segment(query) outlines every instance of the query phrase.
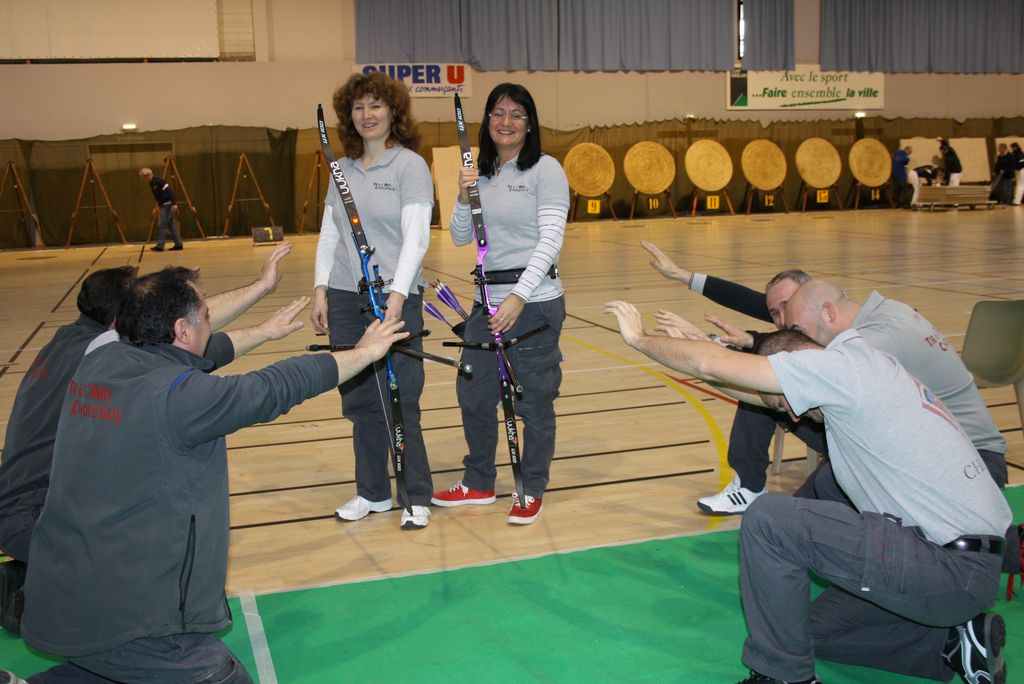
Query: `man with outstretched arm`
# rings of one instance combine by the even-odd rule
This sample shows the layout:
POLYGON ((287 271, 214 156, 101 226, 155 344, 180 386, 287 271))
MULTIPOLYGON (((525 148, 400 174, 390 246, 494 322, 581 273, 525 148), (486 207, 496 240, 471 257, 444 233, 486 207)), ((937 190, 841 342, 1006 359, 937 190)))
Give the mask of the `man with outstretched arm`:
MULTIPOLYGON (((68 383, 86 352, 118 339, 114 320, 122 299, 135 280, 137 268, 124 266, 93 272, 83 281, 77 300, 80 315, 74 322, 60 327, 49 342, 39 351, 19 385, 8 423, 0 469, 0 549, 13 560, 0 564, 0 627, 14 634, 19 633, 23 602, 22 588, 24 581, 32 531, 41 512, 48 488, 52 454, 61 406, 68 383)), ((219 330, 275 289, 281 279, 280 262, 292 249, 291 243, 283 243, 268 254, 258 277, 247 285, 211 296, 208 301, 212 330, 219 330)), ((213 335, 204 356, 220 367, 265 341, 289 334, 290 318, 286 307, 257 326, 213 335)), ((196 273, 183 268, 182 273, 196 273)))
POLYGON ((121 303, 115 324, 122 341, 105 345, 86 355, 67 388, 55 445, 49 495, 32 538, 22 634, 29 646, 66 657, 68 662, 31 678, 31 682, 88 681, 94 675, 116 681, 233 684, 252 682, 242 666, 214 634, 231 623, 225 595, 229 518, 226 435, 254 423, 270 421, 306 399, 333 388, 385 354, 392 344, 406 337, 401 321, 373 322, 354 350, 290 358, 241 376, 209 375, 212 364, 201 356, 212 333, 205 298, 183 269, 167 269, 138 279, 121 303))
POLYGON ((1005 682, 1006 672, 1001 653, 1006 638, 1003 618, 982 612, 996 595, 1009 507, 970 440, 942 402, 889 355, 870 346, 854 328, 838 334, 825 348, 798 331, 781 331, 760 344, 764 356, 736 352, 709 342, 647 335, 636 307, 619 301, 606 303, 606 312, 616 316, 623 339, 634 348, 668 367, 739 391, 750 402, 783 407, 795 415, 821 413, 835 475, 853 505, 767 493, 748 507, 741 529, 740 580, 748 632, 742 659, 752 671, 744 683, 816 683, 815 657, 946 681, 958 672, 968 683, 1005 682), (832 584, 815 602, 810 601, 809 571, 832 584))
POLYGON ((145 167, 139 170, 139 175, 141 179, 149 188, 152 193, 158 209, 158 232, 156 244, 149 249, 156 252, 164 252, 167 237, 171 237, 174 244, 170 251, 181 251, 183 247, 180 231, 178 203, 173 189, 167 181, 154 175, 152 169, 145 167))
MULTIPOLYGON (((727 460, 735 474, 730 483, 718 493, 699 498, 697 504, 699 509, 711 515, 727 515, 742 514, 753 500, 767 492, 767 470, 770 462, 769 447, 778 424, 820 454, 826 451, 823 430, 819 424, 805 418, 796 420, 768 409, 741 402, 737 407, 730 431, 727 460)), ((651 266, 666 278, 677 281, 714 302, 755 319, 773 323, 778 330, 786 326, 786 305, 793 293, 811 277, 805 272, 795 269, 781 271, 768 282, 763 293, 714 276, 690 271, 678 266, 653 243, 642 241, 640 245, 652 255, 651 266)), ((752 349, 767 333, 741 330, 707 313, 705 319, 723 330, 722 341, 742 349, 752 349)), ((678 317, 662 310, 658 315, 658 321, 669 326, 678 325, 678 317)), ((801 495, 814 496, 812 482, 799 489, 801 495)), ((841 493, 831 492, 826 498, 841 497, 841 493)))
MULTIPOLYGON (((764 295, 737 284, 701 274, 692 274, 677 266, 653 244, 642 243, 653 256, 652 266, 666 277, 691 281, 691 287, 720 304, 756 316, 758 298, 767 303, 763 310, 779 328, 794 326, 792 300, 798 289, 826 294, 831 319, 826 326, 829 337, 810 336, 823 345, 846 328, 857 328, 869 344, 896 357, 905 368, 932 389, 960 423, 984 460, 991 476, 1001 488, 1007 483, 1006 442, 994 423, 968 371, 948 341, 929 321, 909 306, 873 291, 863 303, 851 301, 838 286, 820 279, 811 280, 803 271, 786 271, 771 280, 764 295), (799 273, 803 276, 795 280, 780 280, 786 273, 799 273)), ((751 500, 764 492, 765 475, 769 462, 768 451, 776 420, 816 451, 822 452, 820 433, 805 419, 789 426, 775 414, 741 404, 734 420, 729 447, 729 464, 737 473, 737 480, 718 495, 699 500, 703 511, 715 513, 742 513, 751 500)), ((817 473, 796 491, 796 495, 833 500, 846 500, 831 478, 826 458, 817 473)), ((706 319, 727 331, 722 340, 743 348, 755 347, 763 333, 740 331, 709 315, 706 319)), ((1006 572, 1019 571, 1016 529, 1008 537, 1006 572)), ((659 322, 676 325, 679 317, 660 311, 659 322)))

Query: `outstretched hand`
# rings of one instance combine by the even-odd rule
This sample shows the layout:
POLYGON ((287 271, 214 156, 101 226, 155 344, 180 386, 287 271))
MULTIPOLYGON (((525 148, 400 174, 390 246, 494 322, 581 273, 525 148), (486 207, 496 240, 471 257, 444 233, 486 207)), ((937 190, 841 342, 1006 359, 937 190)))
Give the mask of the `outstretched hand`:
POLYGON ((399 319, 391 319, 386 321, 375 320, 370 324, 355 347, 357 349, 365 349, 371 356, 370 362, 383 358, 393 345, 408 337, 409 332, 399 332, 405 323, 399 319))
POLYGON ((621 301, 612 301, 605 303, 605 313, 615 316, 623 339, 628 345, 635 348, 646 334, 643 327, 641 314, 635 306, 627 302, 621 301))
POLYGON ((279 271, 279 262, 292 251, 292 244, 289 242, 283 242, 275 248, 267 257, 262 268, 259 280, 263 285, 267 293, 273 292, 283 276, 279 271))
POLYGON ((690 280, 691 272, 679 267, 654 244, 646 241, 641 241, 641 246, 650 253, 654 259, 648 263, 664 277, 686 283, 690 280))
POLYGON ((698 341, 708 341, 707 335, 693 324, 674 313, 664 310, 660 310, 655 314, 655 319, 657 323, 652 330, 663 333, 670 337, 698 341))
POLYGON ((303 296, 277 311, 261 325, 268 340, 274 340, 281 339, 303 327, 303 322, 294 320, 299 314, 310 302, 309 296, 303 296))
POLYGON ((743 349, 752 348, 754 340, 751 334, 736 327, 711 314, 705 314, 704 317, 706 321, 714 325, 720 329, 725 333, 720 338, 723 343, 743 349))

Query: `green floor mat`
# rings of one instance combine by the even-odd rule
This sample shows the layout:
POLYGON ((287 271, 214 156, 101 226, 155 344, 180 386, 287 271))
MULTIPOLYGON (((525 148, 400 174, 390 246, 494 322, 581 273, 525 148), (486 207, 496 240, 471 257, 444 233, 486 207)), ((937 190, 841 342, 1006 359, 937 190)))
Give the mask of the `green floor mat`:
MULTIPOLYGON (((606 548, 467 569, 260 596, 257 601, 278 682, 283 684, 351 682, 671 682, 730 684, 746 676, 740 657, 746 630, 738 597, 738 532, 732 531, 606 548)), ((818 673, 827 684, 903 684, 925 680, 818 661, 818 673)), ((25 677, 53 664, 10 635, 0 635, 0 663, 25 677)), ((1008 603, 1001 592, 994 608, 1008 620, 1007 661, 1011 673, 1024 644, 1024 595, 1008 603)), ((223 638, 258 679, 239 600, 231 601, 236 624, 223 638)), ((1024 518, 1024 488, 1006 491, 1017 521, 1024 518)))

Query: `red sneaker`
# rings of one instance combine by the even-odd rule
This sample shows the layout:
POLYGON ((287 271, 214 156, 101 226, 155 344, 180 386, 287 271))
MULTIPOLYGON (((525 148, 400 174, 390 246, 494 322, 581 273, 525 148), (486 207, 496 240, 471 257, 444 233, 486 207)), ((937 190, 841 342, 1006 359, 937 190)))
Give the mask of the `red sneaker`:
POLYGON ((453 507, 470 504, 481 505, 494 503, 496 499, 494 490, 484 491, 479 491, 468 488, 459 480, 447 490, 436 491, 432 496, 431 503, 438 506, 447 507, 453 507))
POLYGON ((526 495, 526 508, 520 506, 517 492, 512 494, 512 504, 508 518, 508 523, 524 525, 533 523, 539 515, 543 507, 542 499, 526 495))

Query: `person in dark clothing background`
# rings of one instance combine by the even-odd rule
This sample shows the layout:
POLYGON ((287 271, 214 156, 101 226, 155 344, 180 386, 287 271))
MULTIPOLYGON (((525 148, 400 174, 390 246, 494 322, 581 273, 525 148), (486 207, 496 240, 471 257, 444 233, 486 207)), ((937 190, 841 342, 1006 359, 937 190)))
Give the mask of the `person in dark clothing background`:
POLYGON ((1020 205, 1024 196, 1024 178, 1022 178, 1022 172, 1024 172, 1024 152, 1016 141, 1010 144, 1010 151, 1013 157, 1015 173, 1014 172, 1015 186, 1012 204, 1015 206, 1020 205))
POLYGON ((998 154, 994 169, 992 187, 998 201, 1007 205, 1012 204, 1014 179, 1016 170, 1016 161, 1005 143, 1000 143, 997 148, 998 154))
POLYGON ((940 153, 942 154, 943 166, 943 176, 945 184, 950 187, 954 187, 959 186, 962 174, 962 165, 956 152, 945 139, 940 139, 940 153))
POLYGON ((171 251, 178 251, 183 249, 178 218, 179 211, 175 194, 172 187, 164 179, 155 176, 150 168, 142 168, 139 172, 140 177, 149 187, 159 209, 157 244, 150 249, 157 252, 164 251, 168 232, 173 238, 174 244, 171 251))
POLYGON ((912 151, 912 146, 907 146, 898 150, 893 154, 891 179, 893 199, 894 203, 899 208, 909 206, 913 190, 908 181, 907 169, 912 151))

